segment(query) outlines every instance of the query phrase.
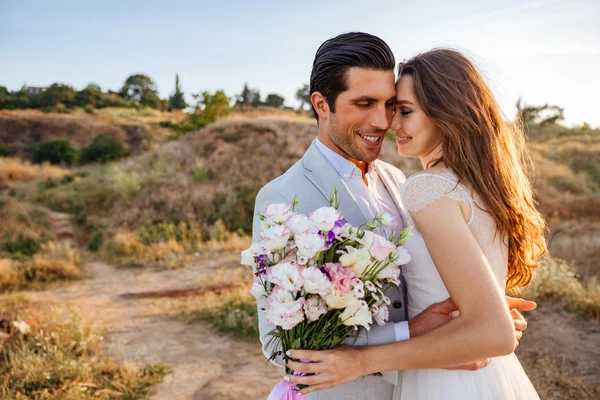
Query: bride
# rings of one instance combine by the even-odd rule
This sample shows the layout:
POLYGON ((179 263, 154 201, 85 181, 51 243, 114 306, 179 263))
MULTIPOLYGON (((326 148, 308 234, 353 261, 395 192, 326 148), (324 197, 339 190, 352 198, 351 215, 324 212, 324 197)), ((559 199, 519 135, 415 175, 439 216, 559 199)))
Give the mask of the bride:
POLYGON ((395 399, 539 399, 538 395, 513 352, 517 343, 510 312, 503 297, 506 289, 528 285, 538 258, 546 252, 544 219, 535 208, 531 184, 523 171, 524 135, 517 127, 504 121, 493 95, 471 62, 462 54, 453 50, 437 49, 419 55, 400 64, 395 115, 392 124, 400 155, 420 158, 424 171, 410 177, 401 188, 401 196, 407 219, 414 227, 413 236, 406 245, 414 259, 403 269, 408 291, 409 318, 413 317, 434 303, 451 297, 461 311, 451 322, 422 336, 391 344, 358 348, 349 346, 327 351, 290 350, 290 358, 311 362, 287 362, 290 369, 311 375, 286 377, 293 383, 308 385, 300 391, 304 394, 346 383, 363 375, 402 369, 401 382, 396 388, 395 399), (452 370, 454 366, 492 357, 488 367, 476 371, 452 370))

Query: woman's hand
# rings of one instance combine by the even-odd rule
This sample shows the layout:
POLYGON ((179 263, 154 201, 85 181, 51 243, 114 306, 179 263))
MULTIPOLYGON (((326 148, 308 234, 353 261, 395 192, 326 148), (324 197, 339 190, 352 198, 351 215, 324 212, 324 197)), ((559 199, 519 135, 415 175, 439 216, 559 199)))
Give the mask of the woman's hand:
POLYGON ((313 392, 337 386, 349 382, 367 374, 367 367, 361 347, 349 346, 342 346, 332 350, 317 351, 303 350, 291 350, 287 352, 288 356, 293 359, 302 360, 302 362, 298 362, 290 360, 287 363, 287 367, 296 372, 301 372, 305 374, 313 374, 308 376, 286 375, 284 379, 296 384, 307 385, 298 392, 303 395, 313 392))

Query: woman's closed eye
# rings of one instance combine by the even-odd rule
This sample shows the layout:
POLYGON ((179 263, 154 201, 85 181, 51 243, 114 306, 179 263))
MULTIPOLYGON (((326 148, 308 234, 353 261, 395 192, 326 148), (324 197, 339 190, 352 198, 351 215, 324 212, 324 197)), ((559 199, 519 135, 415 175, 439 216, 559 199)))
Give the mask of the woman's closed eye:
POLYGON ((402 109, 398 110, 399 111, 401 115, 406 116, 410 115, 412 112, 412 110, 405 108, 400 108, 402 109))

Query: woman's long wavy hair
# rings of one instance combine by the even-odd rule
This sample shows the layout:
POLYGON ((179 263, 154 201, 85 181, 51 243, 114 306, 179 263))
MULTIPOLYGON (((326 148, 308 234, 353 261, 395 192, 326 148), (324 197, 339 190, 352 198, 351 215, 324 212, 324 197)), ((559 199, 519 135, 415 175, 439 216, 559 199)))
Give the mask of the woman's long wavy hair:
POLYGON ((508 248, 508 265, 507 288, 526 286, 530 281, 538 259, 547 252, 545 239, 546 227, 544 219, 536 209, 532 186, 524 169, 527 158, 524 133, 518 124, 506 122, 490 89, 469 59, 459 52, 447 49, 435 49, 418 55, 399 65, 399 76, 408 75, 412 77, 414 95, 427 115, 434 120, 442 139, 442 156, 426 167, 432 167, 442 162, 455 173, 461 182, 466 182, 482 199, 484 208, 494 219, 498 231, 506 241, 508 248))

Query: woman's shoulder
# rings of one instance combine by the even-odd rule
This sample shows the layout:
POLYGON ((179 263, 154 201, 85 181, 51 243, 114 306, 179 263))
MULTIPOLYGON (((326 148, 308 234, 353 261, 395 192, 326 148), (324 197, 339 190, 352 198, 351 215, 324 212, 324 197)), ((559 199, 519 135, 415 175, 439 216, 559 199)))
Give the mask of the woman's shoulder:
POLYGON ((424 170, 408 177, 401 190, 405 191, 416 188, 441 189, 454 188, 458 186, 459 180, 454 172, 447 168, 443 167, 437 167, 424 170))
POLYGON ((409 211, 416 212, 444 197, 448 197, 456 201, 470 203, 472 198, 468 190, 462 185, 454 172, 447 168, 438 166, 417 173, 410 176, 401 188, 401 197, 405 206, 409 211))

